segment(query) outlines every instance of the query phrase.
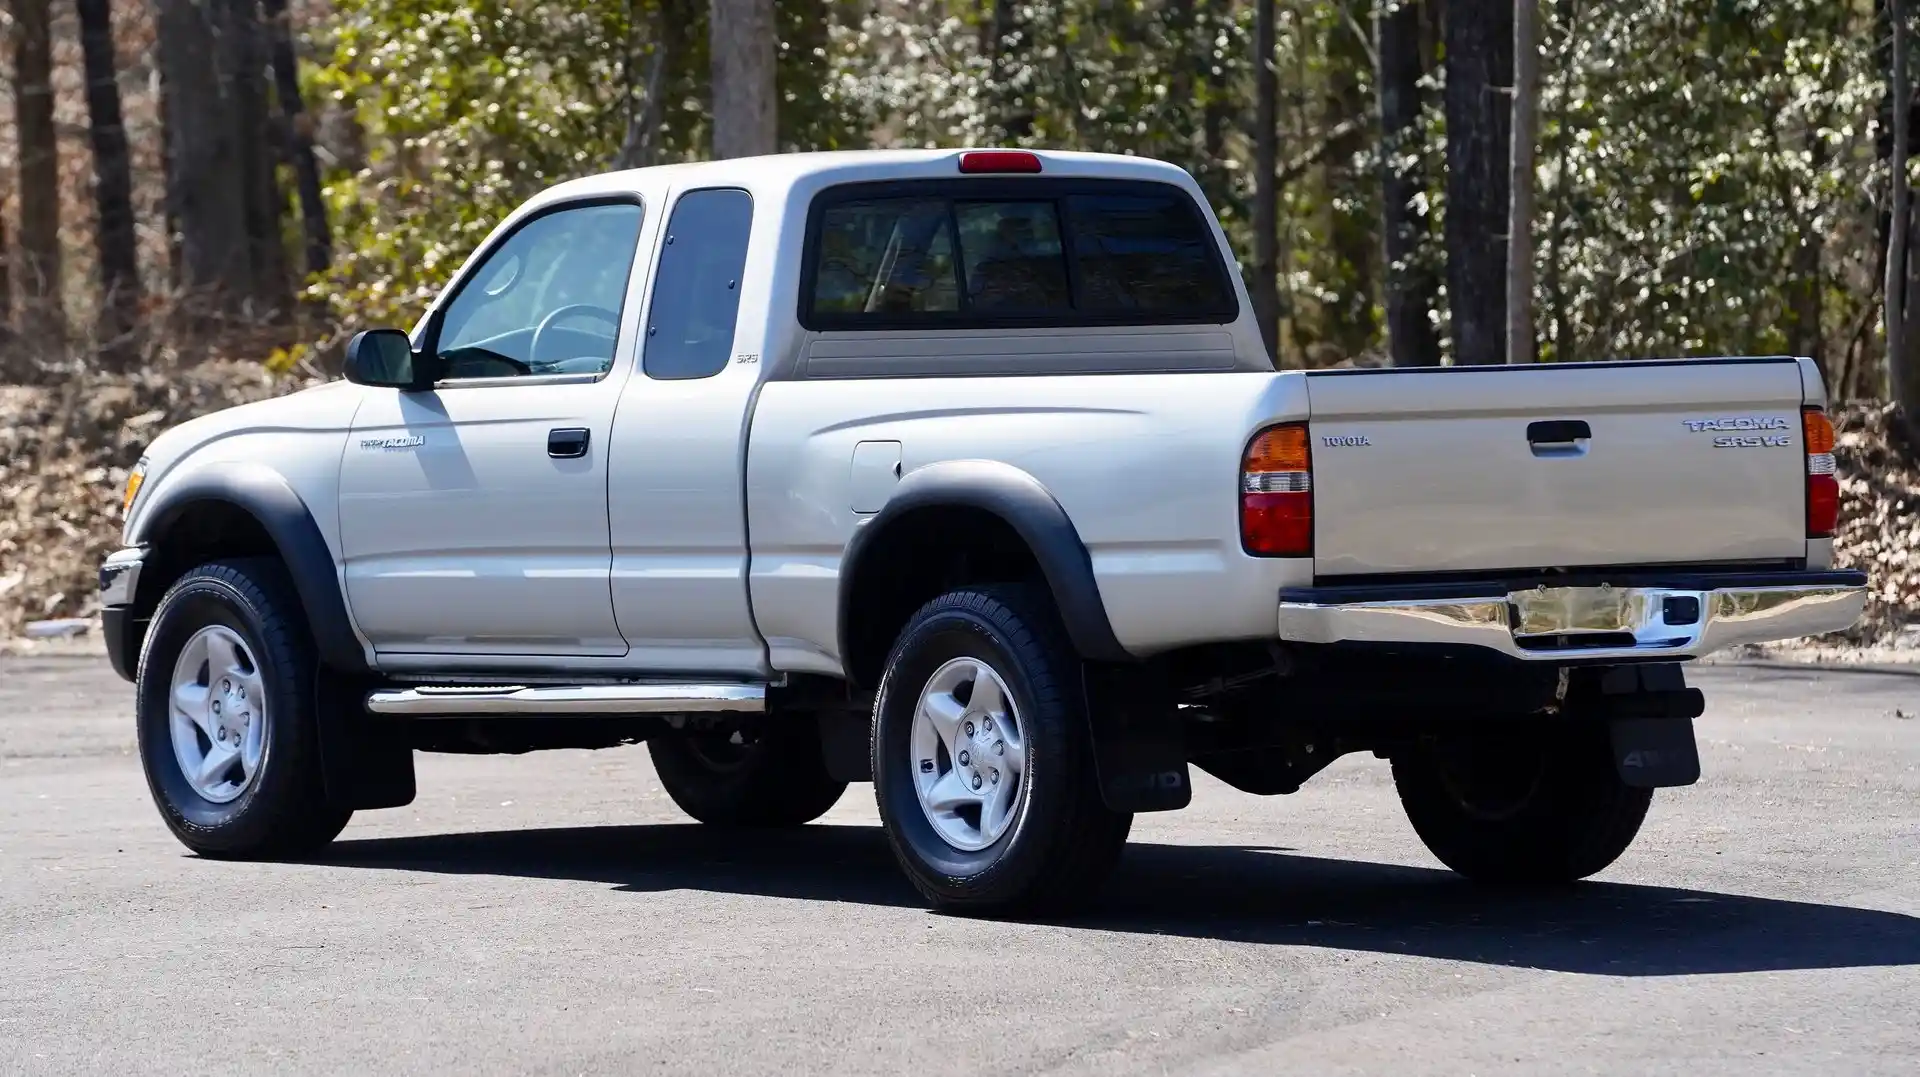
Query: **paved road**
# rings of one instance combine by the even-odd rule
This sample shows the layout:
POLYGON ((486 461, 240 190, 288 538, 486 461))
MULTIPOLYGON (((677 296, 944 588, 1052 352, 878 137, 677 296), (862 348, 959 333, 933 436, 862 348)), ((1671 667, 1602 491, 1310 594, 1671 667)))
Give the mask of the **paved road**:
POLYGON ((1400 815, 1382 763, 1348 758, 1294 798, 1250 798, 1205 780, 1190 811, 1143 818, 1104 909, 1069 925, 1002 925, 929 915, 895 873, 861 785, 819 826, 773 840, 729 838, 687 823, 663 797, 641 748, 503 758, 423 757, 416 804, 356 819, 323 864, 228 865, 189 857, 157 822, 132 753, 128 692, 96 659, 0 657, 0 1074, 487 1073, 1277 1074, 1416 1073, 1855 1074, 1920 1072, 1920 719, 1920 677, 1721 668, 1697 676, 1713 701, 1700 726, 1708 779, 1660 798, 1636 848, 1600 880, 1556 898, 1486 896, 1436 869, 1400 815))

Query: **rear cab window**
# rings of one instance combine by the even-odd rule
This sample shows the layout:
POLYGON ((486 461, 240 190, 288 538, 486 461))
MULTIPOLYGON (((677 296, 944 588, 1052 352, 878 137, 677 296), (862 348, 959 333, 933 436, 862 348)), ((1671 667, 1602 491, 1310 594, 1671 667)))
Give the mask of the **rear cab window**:
POLYGON ((1239 316, 1236 295, 1207 220, 1186 191, 1170 184, 1140 181, 994 178, 845 185, 821 193, 811 209, 800 304, 801 324, 816 330, 1055 327, 1145 324, 1225 324, 1239 316))

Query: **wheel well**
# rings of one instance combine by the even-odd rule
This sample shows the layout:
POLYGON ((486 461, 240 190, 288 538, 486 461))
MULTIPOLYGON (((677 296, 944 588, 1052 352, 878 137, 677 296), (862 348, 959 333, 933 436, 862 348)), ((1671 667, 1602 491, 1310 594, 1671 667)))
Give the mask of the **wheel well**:
POLYGON ((282 557, 269 532, 251 512, 229 501, 201 500, 184 505, 160 531, 143 568, 134 602, 134 617, 143 620, 150 617, 168 588, 193 567, 215 560, 256 556, 282 557))
POLYGON ((1041 581, 1045 578, 1033 551, 1009 522, 988 510, 963 506, 932 506, 911 511, 888 523, 856 566, 846 604, 848 653, 841 656, 847 675, 856 685, 876 686, 887 657, 904 624, 920 606, 941 594, 968 585, 1041 581))

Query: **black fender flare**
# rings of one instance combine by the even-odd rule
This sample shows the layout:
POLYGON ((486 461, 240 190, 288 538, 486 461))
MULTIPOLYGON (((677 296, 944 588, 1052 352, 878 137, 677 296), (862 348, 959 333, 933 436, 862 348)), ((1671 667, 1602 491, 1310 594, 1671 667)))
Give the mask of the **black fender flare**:
POLYGON ((201 470, 165 484, 141 514, 138 531, 127 538, 137 544, 153 544, 191 505, 209 502, 225 502, 250 514, 272 539, 294 584, 319 655, 326 666, 343 673, 358 674, 370 672, 364 650, 351 625, 332 552, 307 506, 282 476, 261 464, 224 464, 217 470, 201 470))
POLYGON ((1039 565, 1069 637, 1082 658, 1098 662, 1129 663, 1135 661, 1117 639, 1107 615, 1087 550, 1065 509, 1036 478, 1008 464, 983 460, 960 460, 933 464, 906 474, 882 509, 854 533, 840 565, 837 620, 838 644, 843 665, 849 662, 853 646, 852 634, 854 585, 864 556, 878 546, 892 524, 917 510, 935 507, 965 507, 992 513, 1010 525, 1030 549, 1039 565))

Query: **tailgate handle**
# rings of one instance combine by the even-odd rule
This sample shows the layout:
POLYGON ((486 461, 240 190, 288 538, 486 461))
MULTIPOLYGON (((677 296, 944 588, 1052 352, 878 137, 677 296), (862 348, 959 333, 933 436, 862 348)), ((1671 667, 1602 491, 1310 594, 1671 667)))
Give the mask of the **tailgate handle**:
POLYGON ((1527 438, 1535 456, 1583 455, 1591 438, 1591 430, 1587 421, 1575 420, 1535 421, 1528 425, 1527 438))

